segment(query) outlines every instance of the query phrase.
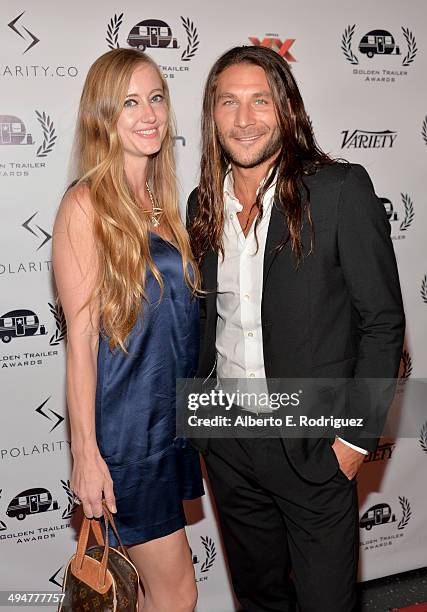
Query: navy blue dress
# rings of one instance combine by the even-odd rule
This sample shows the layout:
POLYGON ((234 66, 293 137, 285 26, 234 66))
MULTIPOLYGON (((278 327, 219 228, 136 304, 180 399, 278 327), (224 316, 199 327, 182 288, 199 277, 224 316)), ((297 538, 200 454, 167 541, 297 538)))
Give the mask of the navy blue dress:
POLYGON ((150 245, 152 257, 164 281, 164 292, 161 300, 159 284, 148 269, 145 288, 147 301, 142 304, 143 320, 138 319, 126 342, 128 356, 120 349, 109 350, 108 339, 100 334, 96 399, 96 432, 99 449, 109 468, 113 481, 117 507, 115 519, 120 537, 125 545, 140 543, 173 533, 186 524, 182 500, 200 497, 204 492, 198 453, 192 448, 187 440, 176 437, 175 427, 176 411, 176 379, 193 377, 196 372, 199 342, 199 311, 197 299, 192 298, 190 290, 184 279, 181 255, 173 245, 154 233, 150 233, 150 245))

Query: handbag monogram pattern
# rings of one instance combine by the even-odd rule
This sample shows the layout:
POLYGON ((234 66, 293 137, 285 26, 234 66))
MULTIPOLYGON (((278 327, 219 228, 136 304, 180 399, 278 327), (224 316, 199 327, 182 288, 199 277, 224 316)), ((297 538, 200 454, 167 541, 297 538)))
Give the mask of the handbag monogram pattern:
POLYGON ((113 518, 104 502, 103 507, 103 516, 105 524, 105 539, 98 520, 84 518, 79 535, 76 554, 69 561, 66 568, 63 585, 64 598, 58 609, 59 612, 138 612, 138 587, 139 579, 137 571, 130 559, 126 550, 122 544, 116 529, 113 518), (113 530, 120 545, 119 550, 108 546, 108 536, 109 526, 113 530), (87 544, 90 530, 94 533, 98 545, 87 548, 87 544))

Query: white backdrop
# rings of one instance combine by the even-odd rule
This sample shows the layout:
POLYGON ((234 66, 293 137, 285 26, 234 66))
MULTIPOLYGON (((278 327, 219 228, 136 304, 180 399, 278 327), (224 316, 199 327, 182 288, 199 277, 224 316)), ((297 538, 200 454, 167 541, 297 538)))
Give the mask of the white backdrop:
MULTIPOLYGON (((208 2, 161 0, 153 5, 130 0, 122 4, 108 0, 91 4, 78 0, 72 3, 44 0, 38 2, 3 0, 0 27, 0 172, 2 221, 0 225, 0 359, 2 420, 0 431, 0 550, 2 567, 0 589, 59 590, 65 562, 74 550, 77 516, 68 488, 70 472, 69 439, 64 398, 65 324, 56 302, 51 272, 51 229, 59 200, 71 177, 69 162, 77 107, 83 81, 91 62, 110 47, 125 46, 131 29, 145 19, 160 19, 170 26, 173 38, 167 47, 147 49, 168 78, 177 118, 179 136, 176 146, 183 201, 197 182, 199 151, 199 117, 202 86, 211 64, 223 51, 237 44, 262 44, 272 46, 291 62, 321 147, 335 156, 365 165, 389 213, 408 322, 398 393, 401 402, 407 377, 426 377, 427 348, 427 273, 425 235, 427 218, 424 180, 427 157, 427 87, 426 74, 427 8, 422 0, 343 3, 339 0, 316 1, 266 0, 257 8, 244 0, 208 2)), ((427 535, 425 472, 427 457, 427 415, 419 424, 418 437, 383 441, 377 454, 369 456, 359 479, 361 530, 361 581, 426 565, 427 535)), ((200 612, 233 612, 234 606, 222 552, 221 543, 209 498, 191 505, 189 533, 198 583, 200 612)))

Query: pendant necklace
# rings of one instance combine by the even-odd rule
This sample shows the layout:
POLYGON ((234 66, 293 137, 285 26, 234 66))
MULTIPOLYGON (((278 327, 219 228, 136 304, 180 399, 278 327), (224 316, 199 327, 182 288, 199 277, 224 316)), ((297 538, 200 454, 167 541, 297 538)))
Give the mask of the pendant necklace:
POLYGON ((160 218, 163 213, 163 209, 160 207, 155 205, 154 197, 147 181, 146 182, 146 188, 151 202, 152 208, 150 212, 150 221, 154 227, 160 227, 160 218))

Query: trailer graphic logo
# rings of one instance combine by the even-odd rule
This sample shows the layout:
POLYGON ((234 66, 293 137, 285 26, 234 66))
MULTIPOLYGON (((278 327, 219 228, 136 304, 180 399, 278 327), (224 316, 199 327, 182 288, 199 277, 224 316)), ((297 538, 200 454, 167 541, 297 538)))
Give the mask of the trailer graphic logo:
POLYGON ((359 58, 353 50, 352 39, 355 34, 356 24, 347 26, 341 38, 341 49, 346 60, 354 66, 358 66, 363 58, 367 58, 367 69, 353 69, 353 75, 363 76, 366 82, 394 82, 408 74, 407 70, 397 70, 396 62, 392 57, 399 57, 399 64, 404 68, 408 67, 413 63, 418 51, 415 37, 409 28, 401 27, 403 37, 400 41, 395 38, 392 33, 384 29, 376 29, 368 32, 361 37, 357 48, 360 55, 359 58), (383 65, 378 67, 380 60, 383 65), (374 61, 374 68, 370 63, 374 61), (387 58, 384 56, 392 56, 387 58))
POLYGON ((0 338, 4 343, 8 343, 14 338, 34 336, 47 334, 46 328, 44 324, 40 325, 39 319, 37 315, 34 311, 25 309, 19 309, 8 312, 0 317, 0 338))
POLYGON ((400 49, 398 45, 397 46, 391 33, 385 30, 373 30, 363 36, 359 44, 359 50, 361 54, 366 54, 368 58, 372 58, 377 54, 391 54, 400 55, 400 49))
POLYGON ((31 133, 27 132, 25 125, 21 119, 12 115, 0 115, 0 145, 33 145, 34 141, 31 133))
MULTIPOLYGON (((200 44, 198 31, 193 21, 188 17, 180 16, 181 24, 186 36, 186 46, 181 38, 181 45, 175 31, 166 21, 158 19, 145 19, 134 24, 129 31, 126 40, 128 46, 144 51, 148 49, 153 51, 163 49, 172 52, 180 51, 180 61, 188 63, 194 58, 200 44)), ((124 17, 123 13, 113 15, 107 26, 106 41, 110 49, 120 48, 119 36, 124 17)), ((176 73, 189 71, 188 66, 176 64, 172 65, 162 65, 156 57, 161 69, 167 78, 174 78, 176 73)))
POLYGON ((389 198, 381 197, 380 199, 386 211, 387 217, 392 227, 392 240, 398 240, 405 239, 407 230, 410 228, 414 220, 415 215, 414 208, 414 203, 411 197, 407 194, 401 193, 401 202, 403 206, 403 210, 401 213, 393 204, 389 198))
MULTIPOLYGON (((21 338, 45 335, 48 333, 44 324, 40 324, 39 317, 34 311, 26 309, 17 309, 6 313, 0 317, 0 338, 4 343, 8 343, 15 338, 21 338)), ((49 303, 49 309, 55 320, 56 328, 49 341, 49 346, 58 346, 61 341, 65 338, 67 332, 65 315, 60 304, 56 305, 49 303)))
POLYGON ((12 29, 12 31, 25 41, 29 43, 27 47, 23 52, 24 54, 37 44, 40 40, 29 30, 21 24, 17 25, 22 16, 24 15, 25 11, 24 11, 11 21, 7 26, 12 29))
POLYGON ((48 489, 42 488, 33 488, 24 491, 16 495, 10 502, 6 511, 6 515, 11 518, 15 518, 21 521, 25 519, 28 515, 51 511, 59 510, 59 506, 57 501, 52 499, 52 495, 48 489))
POLYGON ((31 150, 31 156, 33 160, 27 158, 16 160, 8 160, 0 165, 0 176, 29 176, 29 169, 45 167, 45 164, 34 160, 34 156, 37 160, 45 158, 51 153, 55 145, 57 137, 55 128, 52 118, 44 111, 35 110, 35 115, 41 128, 42 140, 35 152, 30 148, 37 143, 34 137, 33 130, 29 129, 26 124, 31 123, 27 118, 25 122, 19 117, 14 115, 4 115, 0 114, 0 146, 4 146, 8 148, 12 151, 16 151, 17 147, 22 151, 25 145, 29 145, 26 151, 31 150))
MULTIPOLYGON (((386 503, 379 503, 369 508, 362 516, 360 520, 360 528, 368 531, 375 527, 377 527, 388 523, 390 524, 396 522, 396 517, 392 510, 390 505, 386 503)), ((406 528, 412 515, 412 512, 410 504, 407 498, 399 495, 399 501, 402 511, 402 516, 397 526, 398 531, 406 528)))
POLYGON ((170 47, 174 49, 179 49, 177 38, 173 36, 172 30, 166 22, 154 19, 149 19, 140 22, 133 27, 128 35, 127 42, 129 46, 145 51, 148 48, 165 48, 170 47))
POLYGON ((279 34, 267 33, 262 41, 256 37, 249 37, 250 42, 255 46, 267 47, 273 50, 289 62, 295 62, 297 61, 293 55, 289 51, 290 47, 294 44, 296 39, 284 39, 283 41, 277 36, 279 34))

